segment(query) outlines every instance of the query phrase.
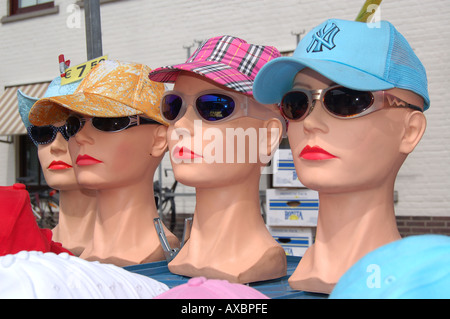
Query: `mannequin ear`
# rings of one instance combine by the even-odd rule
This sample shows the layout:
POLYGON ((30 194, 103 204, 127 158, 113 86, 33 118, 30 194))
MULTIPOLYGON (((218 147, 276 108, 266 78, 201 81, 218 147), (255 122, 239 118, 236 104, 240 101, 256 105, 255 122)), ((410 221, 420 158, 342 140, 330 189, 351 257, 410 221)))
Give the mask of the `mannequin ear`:
POLYGON ((153 133, 153 143, 151 146, 151 153, 150 151, 151 156, 155 157, 159 157, 164 155, 164 154, 167 150, 168 146, 167 139, 167 132, 168 128, 166 126, 162 125, 157 125, 155 130, 154 128, 153 133))
POLYGON ((268 162, 281 142, 283 129, 283 125, 279 119, 275 118, 268 119, 264 123, 263 129, 260 129, 259 148, 261 162, 266 163, 268 162))
POLYGON ((426 118, 422 112, 417 111, 413 111, 408 113, 408 114, 405 118, 405 123, 404 121, 405 129, 404 134, 400 146, 400 152, 406 154, 411 153, 417 145, 421 139, 425 131, 427 124, 426 118))

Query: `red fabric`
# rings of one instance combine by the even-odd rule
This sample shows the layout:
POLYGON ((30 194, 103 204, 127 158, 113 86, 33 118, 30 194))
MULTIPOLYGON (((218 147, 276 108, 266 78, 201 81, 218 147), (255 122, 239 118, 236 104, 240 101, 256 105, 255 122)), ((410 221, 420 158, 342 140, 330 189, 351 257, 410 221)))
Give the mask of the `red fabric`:
POLYGON ((74 255, 68 250, 63 248, 61 244, 52 241, 52 231, 48 229, 40 229, 37 224, 31 208, 30 199, 24 184, 14 184, 16 185, 5 187, 0 187, 0 256, 11 254, 15 254, 21 251, 33 251, 52 252, 58 254, 64 252, 74 255))

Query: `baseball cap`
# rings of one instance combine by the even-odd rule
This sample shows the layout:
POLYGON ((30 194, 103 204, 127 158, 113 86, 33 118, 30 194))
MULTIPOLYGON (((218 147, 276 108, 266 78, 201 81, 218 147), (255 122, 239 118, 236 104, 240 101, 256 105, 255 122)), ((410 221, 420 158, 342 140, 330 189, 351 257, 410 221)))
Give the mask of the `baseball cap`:
POLYGON ((203 42, 185 63, 158 68, 149 73, 149 78, 153 81, 168 83, 174 83, 180 71, 187 71, 195 73, 205 77, 219 84, 241 93, 252 96, 253 84, 256 75, 263 65, 277 57, 281 56, 280 52, 274 47, 268 46, 250 44, 239 38, 227 35, 211 38, 203 42))
POLYGON ((174 287, 155 298, 158 299, 270 299, 268 297, 257 290, 244 284, 231 283, 226 280, 210 279, 203 277, 195 277, 190 279, 189 279, 187 283, 174 287))
POLYGON ((369 253, 352 266, 340 279, 331 294, 329 298, 336 299, 430 299, 450 298, 450 237, 442 235, 430 235, 426 234, 406 237, 383 246, 369 253))
MULTIPOLYGON (((50 83, 45 93, 43 98, 47 98, 57 96, 71 94, 75 91, 79 84, 80 84, 81 80, 64 85, 61 85, 61 76, 58 76, 50 83)), ((39 100, 39 98, 33 97, 27 95, 19 89, 17 92, 18 103, 18 107, 19 113, 23 122, 26 127, 33 125, 29 121, 28 117, 31 109, 34 104, 39 100)))
POLYGON ((46 125, 66 120, 70 113, 75 112, 94 117, 121 117, 135 115, 144 115, 164 125, 168 125, 161 117, 159 109, 160 101, 165 89, 163 84, 150 81, 148 75, 151 70, 148 66, 142 64, 107 60, 100 63, 90 71, 88 75, 83 79, 73 94, 40 99, 33 106, 30 111, 29 120, 33 125, 46 125))
POLYGON ((428 109, 431 103, 428 94, 426 70, 407 41, 390 22, 384 21, 377 23, 367 23, 334 19, 329 19, 313 29, 302 39, 291 57, 281 57, 273 60, 263 66, 256 77, 253 89, 255 99, 262 103, 277 103, 281 101, 283 95, 292 88, 294 78, 298 72, 305 68, 310 68, 338 84, 353 89, 363 91, 375 91, 396 88, 409 90, 424 98, 424 110, 428 109))

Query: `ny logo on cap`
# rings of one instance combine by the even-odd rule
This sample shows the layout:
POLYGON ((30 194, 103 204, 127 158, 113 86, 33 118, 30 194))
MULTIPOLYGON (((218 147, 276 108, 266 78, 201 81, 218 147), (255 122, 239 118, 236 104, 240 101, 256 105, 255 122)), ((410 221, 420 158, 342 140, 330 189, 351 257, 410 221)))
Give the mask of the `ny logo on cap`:
POLYGON ((331 26, 325 25, 324 27, 314 34, 312 40, 310 44, 307 48, 307 52, 322 52, 324 46, 331 51, 335 46, 334 39, 337 34, 340 30, 335 23, 332 23, 331 26))

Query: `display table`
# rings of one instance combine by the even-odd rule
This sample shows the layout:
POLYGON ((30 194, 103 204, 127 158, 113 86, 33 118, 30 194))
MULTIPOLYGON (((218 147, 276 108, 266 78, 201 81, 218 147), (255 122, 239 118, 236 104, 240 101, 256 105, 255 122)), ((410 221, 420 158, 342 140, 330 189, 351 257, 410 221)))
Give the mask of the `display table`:
MULTIPOLYGON (((287 275, 281 278, 277 279, 260 282, 251 283, 250 286, 256 289, 270 298, 275 299, 321 299, 328 298, 328 295, 304 292, 291 289, 288 283, 288 280, 296 268, 301 258, 299 257, 287 256, 287 275)), ((171 273, 168 268, 168 263, 165 261, 123 267, 128 271, 150 277, 163 283, 171 288, 186 283, 190 278, 171 273)))

